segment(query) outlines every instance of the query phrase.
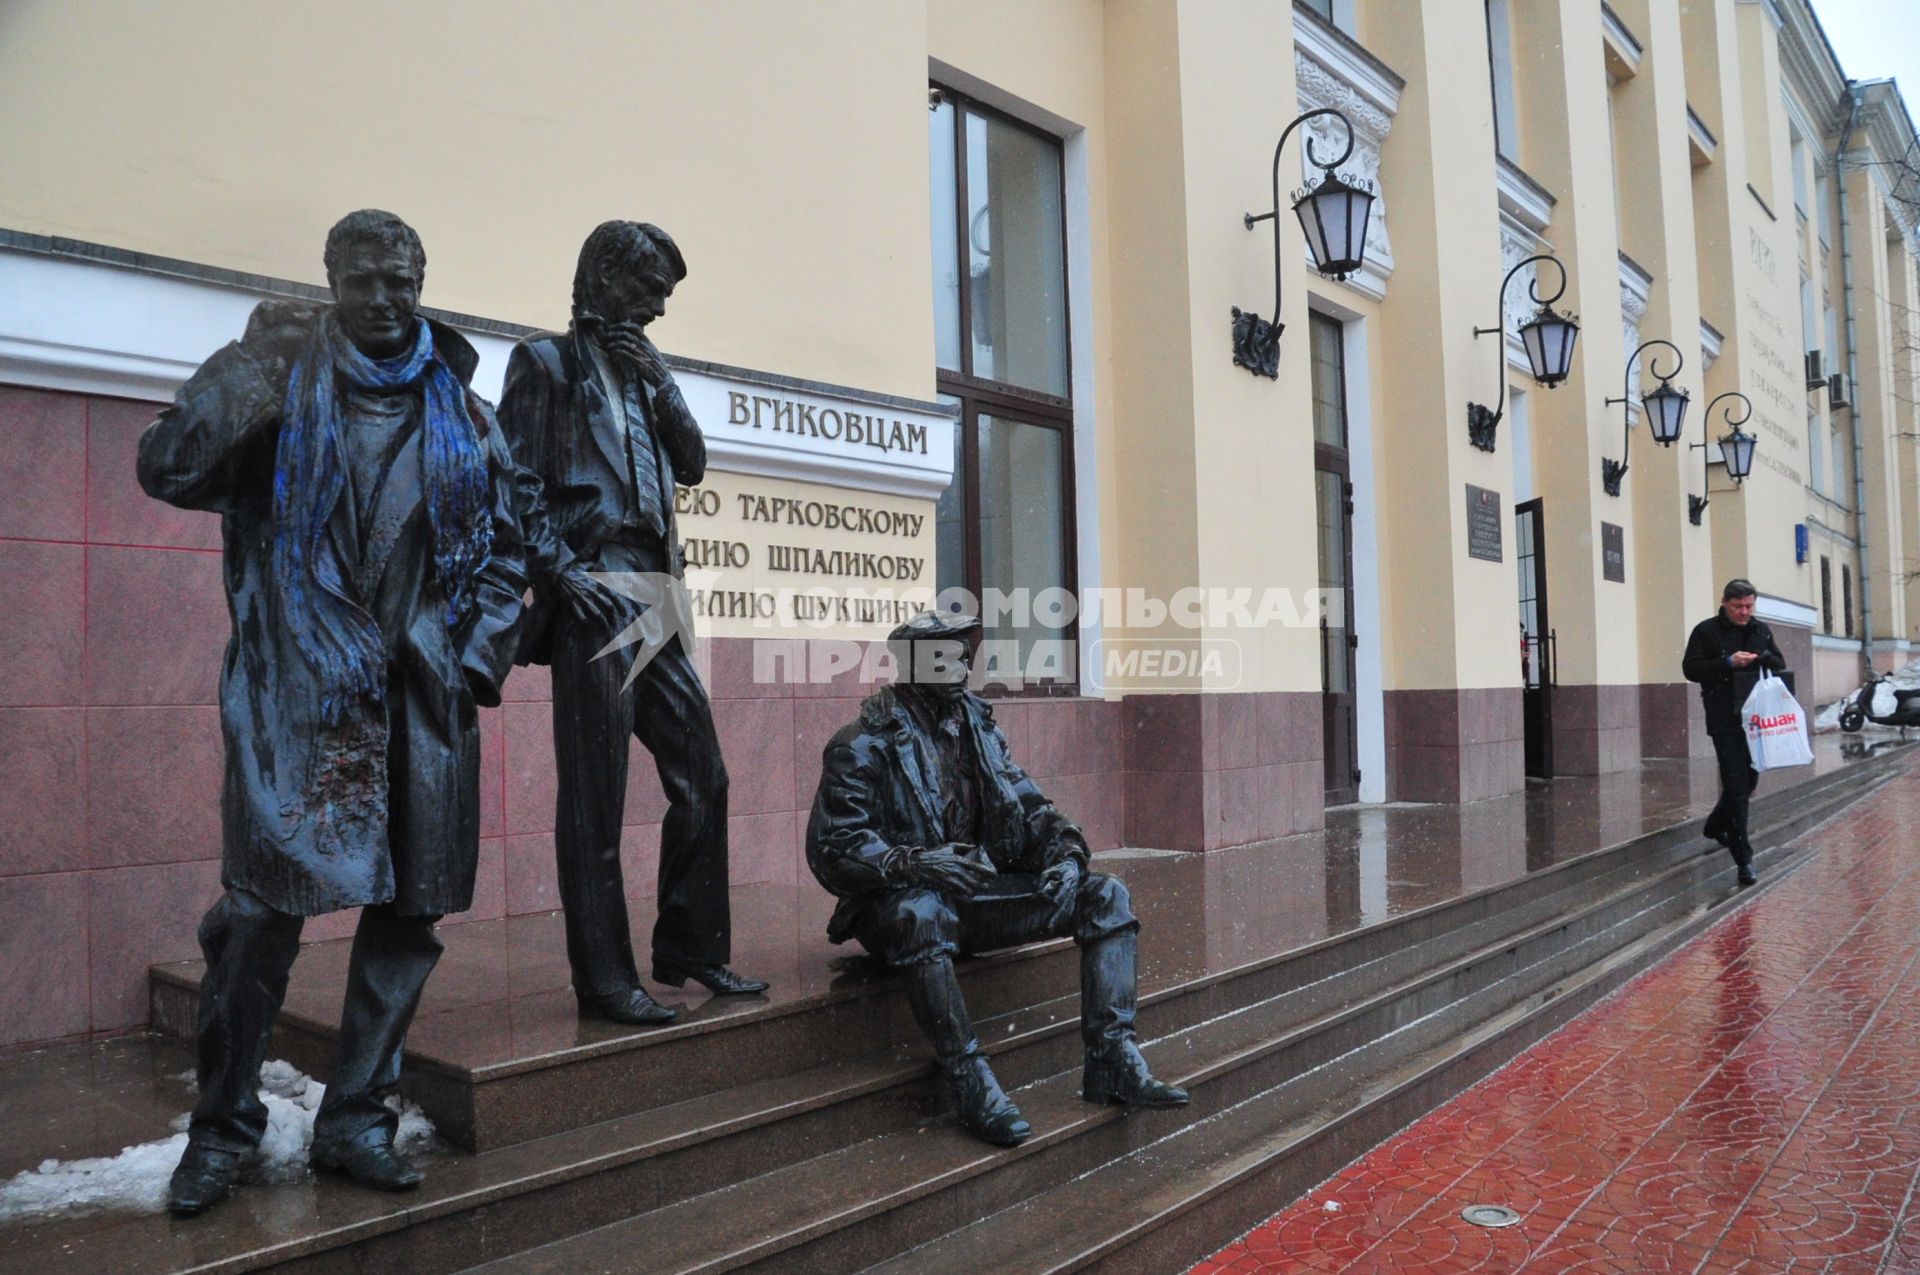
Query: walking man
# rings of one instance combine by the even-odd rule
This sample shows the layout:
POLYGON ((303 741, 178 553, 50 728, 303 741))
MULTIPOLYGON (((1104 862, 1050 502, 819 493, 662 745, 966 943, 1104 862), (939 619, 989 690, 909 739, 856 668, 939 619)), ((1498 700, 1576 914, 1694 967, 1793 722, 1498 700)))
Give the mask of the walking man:
POLYGON ((1726 584, 1719 613, 1694 627, 1683 660, 1683 676, 1699 685, 1707 728, 1715 749, 1721 780, 1721 796, 1704 825, 1704 835, 1728 848, 1737 866, 1740 885, 1755 883, 1748 829, 1749 800, 1758 782, 1758 772, 1753 768, 1741 714, 1745 702, 1764 669, 1778 674, 1786 665, 1768 626, 1753 615, 1758 593, 1749 581, 1737 577, 1726 584))
POLYGON ((525 583, 513 460, 489 407, 466 387, 478 357, 459 334, 415 314, 426 260, 417 234, 393 214, 368 209, 348 215, 329 232, 323 258, 335 302, 329 308, 269 301, 255 308, 243 338, 214 353, 140 439, 137 476, 149 496, 223 516, 226 587, 232 624, 219 690, 225 748, 223 896, 203 918, 198 936, 207 960, 198 1014, 198 1100, 168 1198, 175 1214, 196 1214, 224 1197, 268 1125, 256 1082, 307 916, 360 906, 337 1048, 314 1130, 311 1160, 377 1189, 412 1188, 422 1176, 392 1148, 398 1118, 378 1097, 398 1076, 402 1041, 441 949, 434 921, 471 906, 479 848, 479 741, 475 705, 496 705, 513 657, 525 583))
POLYGON ((499 414, 517 459, 543 480, 548 514, 521 658, 551 665, 557 779, 556 854, 574 988, 582 1014, 634 1025, 665 1023, 675 1015, 641 988, 631 942, 620 847, 631 738, 651 752, 669 807, 662 824, 652 964, 655 979, 679 987, 691 978, 716 994, 756 993, 768 985, 731 971, 727 832, 728 780, 707 694, 679 635, 667 642, 627 685, 630 659, 599 655, 634 617, 632 605, 590 572, 680 577, 683 568, 674 517, 675 484, 698 485, 707 465, 704 439, 664 360, 645 333, 687 271, 677 245, 657 226, 612 220, 594 229, 581 248, 573 288, 573 321, 566 333, 542 333, 520 341, 511 355, 499 414))

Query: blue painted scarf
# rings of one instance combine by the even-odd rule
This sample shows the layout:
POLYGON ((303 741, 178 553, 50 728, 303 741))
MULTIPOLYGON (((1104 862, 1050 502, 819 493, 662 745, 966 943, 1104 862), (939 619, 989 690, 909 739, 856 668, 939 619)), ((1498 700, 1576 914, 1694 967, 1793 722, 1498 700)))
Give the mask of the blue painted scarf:
POLYGON ((477 575, 488 559, 491 541, 485 461, 458 376, 436 353, 429 325, 417 320, 413 349, 390 360, 371 360, 351 343, 330 310, 293 364, 277 448, 272 517, 273 569, 284 617, 298 647, 318 676, 323 720, 332 725, 346 720, 364 698, 383 701, 387 681, 382 636, 369 610, 373 599, 355 599, 337 555, 327 544, 328 522, 346 487, 336 377, 368 390, 389 391, 424 381, 423 483, 433 537, 435 574, 447 598, 446 626, 456 628, 474 605, 477 575))

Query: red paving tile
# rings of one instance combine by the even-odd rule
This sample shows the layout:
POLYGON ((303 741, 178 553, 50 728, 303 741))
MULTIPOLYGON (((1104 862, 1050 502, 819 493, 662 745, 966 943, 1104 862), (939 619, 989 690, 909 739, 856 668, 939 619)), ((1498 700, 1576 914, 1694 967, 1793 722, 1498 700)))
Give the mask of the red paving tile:
POLYGON ((1196 1275, 1257 1275, 1268 1272, 1469 1272, 1634 1273, 1920 1272, 1920 860, 1911 857, 1909 828, 1920 825, 1920 774, 1909 772, 1804 840, 1821 853, 1586 1014, 1368 1154, 1264 1224, 1193 1268, 1196 1275), (1502 1203, 1522 1213, 1519 1225, 1493 1231, 1464 1222, 1460 1211, 1471 1203, 1502 1203))

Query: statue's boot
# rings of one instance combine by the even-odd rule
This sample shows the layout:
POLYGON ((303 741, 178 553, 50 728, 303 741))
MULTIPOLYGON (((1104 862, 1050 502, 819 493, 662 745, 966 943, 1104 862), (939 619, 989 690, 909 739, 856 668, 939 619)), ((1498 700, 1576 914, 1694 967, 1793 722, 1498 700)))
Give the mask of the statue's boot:
POLYGON ((1107 935, 1081 948, 1081 1009, 1085 1062, 1082 1096, 1089 1102, 1148 1107, 1184 1106, 1189 1100, 1187 1091, 1154 1079, 1135 1039, 1137 932, 1131 929, 1107 935))
POLYGON ((1031 1126, 1003 1091, 982 1052, 966 1010, 951 959, 942 957, 907 967, 903 972, 909 1002, 916 1021, 933 1046, 940 1067, 947 1080, 961 1126, 974 1136, 996 1146, 1015 1146, 1032 1134, 1031 1126))

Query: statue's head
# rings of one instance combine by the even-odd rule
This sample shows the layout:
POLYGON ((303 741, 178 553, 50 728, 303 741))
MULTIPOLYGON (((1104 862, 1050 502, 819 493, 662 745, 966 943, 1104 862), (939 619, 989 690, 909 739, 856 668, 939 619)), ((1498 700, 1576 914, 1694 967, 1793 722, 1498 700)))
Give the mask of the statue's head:
POLYGON ((417 233, 393 213, 365 208, 347 215, 334 225, 327 236, 324 259, 329 285, 335 297, 337 317, 346 335, 361 352, 373 358, 390 358, 405 352, 412 344, 420 290, 424 279, 425 254, 417 233))
POLYGON ((652 224, 616 220, 602 223, 586 238, 579 256, 573 290, 573 309, 576 319, 586 315, 607 323, 632 322, 643 328, 662 315, 675 286, 687 276, 684 260, 670 235, 652 224))
POLYGON ((971 672, 972 636, 980 621, 972 615, 926 611, 899 626, 886 639, 897 666, 896 686, 913 688, 913 692, 944 701, 956 701, 966 695, 971 672))

